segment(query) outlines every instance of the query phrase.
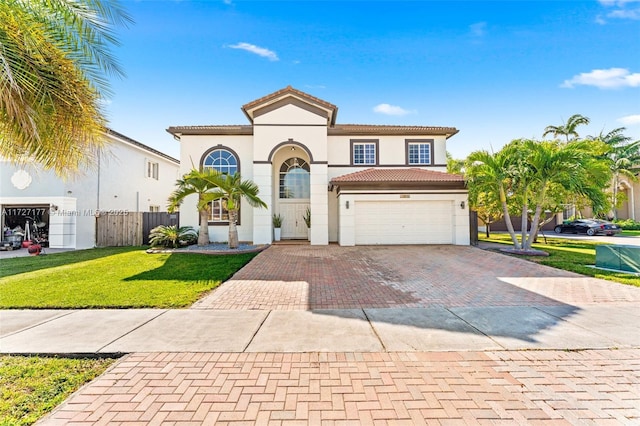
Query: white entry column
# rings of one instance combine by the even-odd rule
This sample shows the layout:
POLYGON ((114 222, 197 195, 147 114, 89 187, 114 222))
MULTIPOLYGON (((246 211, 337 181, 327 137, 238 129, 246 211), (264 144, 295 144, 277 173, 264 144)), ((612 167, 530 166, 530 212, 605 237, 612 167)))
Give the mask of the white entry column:
POLYGON ((253 244, 269 244, 273 241, 272 230, 272 222, 271 218, 273 213, 272 175, 272 164, 268 163, 253 163, 253 180, 259 189, 259 197, 267 204, 267 208, 253 208, 253 244))
POLYGON ((329 234, 328 223, 328 191, 327 187, 328 181, 328 164, 311 163, 310 168, 310 190, 311 220, 310 241, 311 245, 328 245, 328 238, 329 234))

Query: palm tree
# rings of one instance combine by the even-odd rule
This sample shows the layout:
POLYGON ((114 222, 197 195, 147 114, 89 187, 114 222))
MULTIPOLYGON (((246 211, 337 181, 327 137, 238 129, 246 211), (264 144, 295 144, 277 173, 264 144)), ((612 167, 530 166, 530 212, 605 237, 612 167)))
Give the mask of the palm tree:
POLYGON ((209 240, 208 223, 211 207, 210 199, 206 198, 204 195, 213 190, 216 186, 211 180, 220 173, 211 169, 207 169, 203 171, 193 169, 176 182, 177 189, 169 196, 168 212, 175 212, 179 207, 187 196, 195 194, 198 196, 197 207, 199 214, 199 223, 198 245, 203 246, 209 244, 209 240))
POLYGON ((0 155, 15 163, 36 160, 46 169, 52 169, 62 177, 92 163, 104 143, 105 118, 101 108, 104 97, 109 94, 107 75, 123 76, 122 71, 110 52, 110 47, 117 44, 113 28, 132 21, 115 0, 1 0, 0 8, 0 155))
POLYGON ((620 177, 625 176, 632 181, 636 181, 638 171, 640 168, 640 140, 630 143, 631 138, 624 135, 626 128, 622 127, 611 130, 606 134, 601 133, 597 136, 588 136, 588 140, 600 141, 606 144, 609 148, 605 154, 604 157, 609 165, 612 175, 611 188, 612 186, 612 195, 611 199, 613 216, 617 220, 617 209, 620 200, 618 194, 620 183, 620 177))
POLYGON ((575 140, 579 136, 576 129, 579 125, 586 125, 590 123, 590 119, 579 114, 574 114, 568 119, 566 124, 563 124, 559 126, 548 126, 544 129, 543 138, 547 135, 550 134, 557 138, 560 134, 566 137, 566 141, 569 142, 571 135, 575 140))
POLYGON ((587 140, 598 140, 610 146, 618 146, 626 144, 632 139, 624 135, 623 133, 626 129, 625 127, 621 127, 612 130, 606 134, 603 134, 603 132, 596 136, 587 136, 587 140))
POLYGON ((516 237, 512 223, 507 202, 507 194, 510 190, 510 186, 513 175, 513 170, 509 150, 503 149, 497 153, 490 153, 485 150, 472 152, 467 159, 466 176, 469 188, 474 187, 473 193, 487 192, 495 194, 502 208, 503 214, 508 231, 512 239, 515 249, 521 249, 520 243, 516 237))
POLYGON ((245 199, 252 207, 263 208, 267 207, 266 203, 258 197, 259 189, 255 183, 249 180, 241 180, 240 174, 236 173, 232 175, 214 171, 207 175, 205 179, 214 189, 203 194, 203 199, 208 203, 215 200, 221 200, 223 208, 228 211, 229 219, 229 233, 228 244, 231 249, 237 248, 239 243, 237 229, 237 223, 239 210, 242 199, 245 199))
POLYGON ((527 141, 524 147, 527 152, 526 156, 528 166, 531 172, 531 201, 535 206, 534 214, 528 238, 523 241, 523 249, 530 250, 536 235, 543 207, 547 202, 547 193, 553 185, 558 185, 571 193, 586 196, 592 203, 595 210, 601 209, 605 203, 605 199, 602 189, 608 183, 610 176, 608 168, 599 158, 604 148, 596 145, 590 141, 575 141, 565 144, 561 144, 555 141, 527 141))

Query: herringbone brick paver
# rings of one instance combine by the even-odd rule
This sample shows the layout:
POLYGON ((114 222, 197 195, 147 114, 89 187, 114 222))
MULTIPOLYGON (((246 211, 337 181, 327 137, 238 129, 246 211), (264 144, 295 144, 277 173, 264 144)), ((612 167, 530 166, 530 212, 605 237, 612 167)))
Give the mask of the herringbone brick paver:
POLYGON ((333 246, 273 246, 262 252, 235 276, 192 307, 204 309, 232 309, 295 310, 405 307, 414 308, 438 306, 442 307, 529 306, 549 306, 567 304, 591 304, 607 302, 623 303, 640 302, 640 288, 625 286, 470 247, 446 246, 345 247, 333 246))
POLYGON ((489 352, 363 353, 181 353, 132 354, 125 357, 106 373, 72 397, 43 421, 43 425, 66 424, 74 425, 87 424, 131 425, 136 424, 312 424, 569 424, 640 424, 640 349, 571 352, 551 351, 489 352))

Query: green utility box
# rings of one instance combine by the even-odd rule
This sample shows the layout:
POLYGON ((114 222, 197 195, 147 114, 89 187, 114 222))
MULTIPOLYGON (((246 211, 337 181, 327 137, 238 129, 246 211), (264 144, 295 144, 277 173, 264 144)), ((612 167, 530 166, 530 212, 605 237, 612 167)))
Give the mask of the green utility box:
POLYGON ((640 246, 608 245, 598 245, 596 248, 596 267, 611 269, 636 273, 640 273, 640 246))

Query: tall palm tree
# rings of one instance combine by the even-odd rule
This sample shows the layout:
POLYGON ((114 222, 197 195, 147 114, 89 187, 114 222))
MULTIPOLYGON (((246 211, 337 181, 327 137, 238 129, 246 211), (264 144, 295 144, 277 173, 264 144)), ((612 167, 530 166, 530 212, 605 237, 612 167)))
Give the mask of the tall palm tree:
POLYGON ((548 126, 544 129, 543 138, 547 135, 550 134, 557 138, 560 134, 561 135, 565 136, 567 142, 571 141, 570 136, 577 140, 578 136, 576 129, 579 125, 586 125, 590 123, 590 119, 579 114, 574 114, 568 119, 566 123, 559 126, 548 126))
POLYGON ((132 22, 116 0, 1 0, 0 5, 0 155, 16 163, 33 160, 63 176, 93 162, 104 142, 103 132, 106 122, 101 106, 105 96, 109 94, 107 75, 123 76, 122 71, 110 52, 110 47, 117 44, 114 27, 132 22))
POLYGON ((602 132, 596 136, 587 136, 587 140, 598 140, 610 146, 618 146, 626 144, 632 139, 624 135, 625 127, 619 127, 621 128, 616 128, 605 134, 602 132))
POLYGON ((509 192, 513 174, 512 164, 509 150, 503 149, 496 153, 490 153, 485 150, 472 152, 467 158, 466 173, 466 177, 469 187, 474 187, 473 193, 488 192, 495 194, 502 208, 503 214, 507 228, 515 248, 520 250, 521 246, 516 236, 512 223, 507 202, 507 193, 509 192))
POLYGON ((176 182, 177 189, 169 196, 168 212, 175 212, 183 202, 186 197, 194 194, 198 196, 197 207, 199 214, 199 226, 198 245, 203 246, 209 244, 208 222, 211 209, 211 200, 205 197, 207 193, 213 190, 217 186, 211 181, 219 174, 216 170, 208 169, 201 171, 193 169, 176 182))
POLYGON ((596 145, 590 141, 575 141, 565 144, 561 144, 555 141, 526 141, 523 146, 529 174, 530 199, 535 208, 530 230, 528 237, 523 240, 523 250, 531 250, 531 246, 536 236, 541 215, 544 206, 547 202, 547 194, 552 185, 557 185, 574 194, 586 196, 592 203, 595 210, 601 209, 605 203, 605 199, 602 189, 609 182, 610 174, 608 168, 599 158, 605 147, 596 145))
POLYGON ((203 194, 203 199, 209 203, 215 200, 221 200, 223 208, 228 211, 229 219, 229 233, 228 242, 229 248, 237 248, 239 243, 237 229, 237 223, 241 200, 245 199, 252 207, 263 208, 267 207, 266 203, 259 198, 259 188, 255 183, 249 180, 241 180, 240 174, 236 173, 232 175, 216 172, 208 174, 205 179, 215 188, 203 194))

